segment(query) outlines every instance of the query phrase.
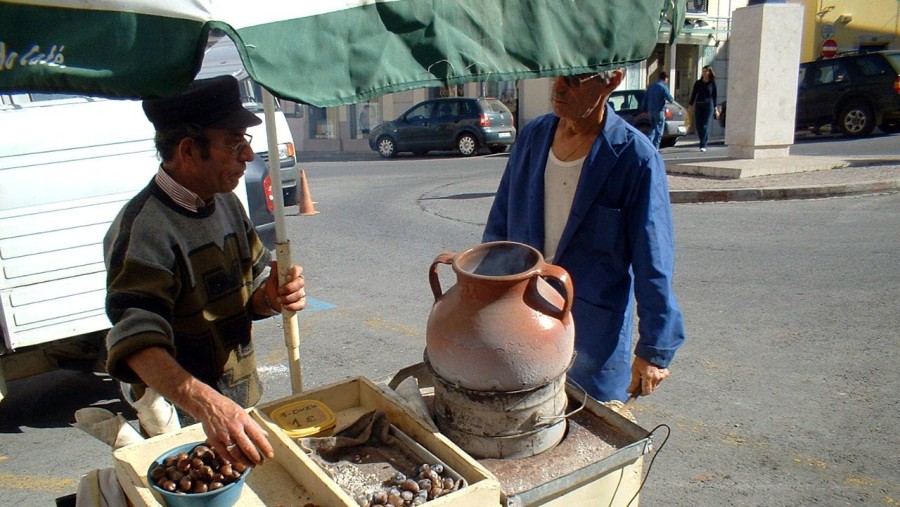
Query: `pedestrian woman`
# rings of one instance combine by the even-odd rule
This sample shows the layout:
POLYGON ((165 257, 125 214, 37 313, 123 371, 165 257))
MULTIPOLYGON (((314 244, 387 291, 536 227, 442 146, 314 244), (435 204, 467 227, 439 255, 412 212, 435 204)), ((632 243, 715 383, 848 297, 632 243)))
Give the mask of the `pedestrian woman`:
POLYGON ((715 80, 715 74, 710 66, 704 66, 702 69, 702 76, 694 84, 690 98, 689 105, 694 107, 694 120, 695 126, 699 140, 700 151, 705 153, 709 139, 709 127, 715 112, 717 103, 717 92, 715 80))

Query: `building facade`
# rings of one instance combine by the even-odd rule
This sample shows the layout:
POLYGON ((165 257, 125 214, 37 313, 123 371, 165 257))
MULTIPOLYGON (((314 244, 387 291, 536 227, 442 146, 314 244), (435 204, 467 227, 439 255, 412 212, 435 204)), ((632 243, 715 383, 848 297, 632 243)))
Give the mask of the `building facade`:
POLYGON ((824 56, 830 46, 838 52, 859 51, 872 51, 886 49, 900 49, 900 0, 789 0, 804 5, 804 30, 801 51, 801 62, 808 62, 824 56))

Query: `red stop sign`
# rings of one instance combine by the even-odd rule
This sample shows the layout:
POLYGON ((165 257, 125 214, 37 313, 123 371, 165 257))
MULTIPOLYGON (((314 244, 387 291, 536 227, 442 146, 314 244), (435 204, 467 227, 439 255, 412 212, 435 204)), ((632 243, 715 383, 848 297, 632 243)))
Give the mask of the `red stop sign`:
POLYGON ((828 39, 823 42, 821 53, 825 57, 833 57, 837 52, 838 45, 834 39, 828 39))

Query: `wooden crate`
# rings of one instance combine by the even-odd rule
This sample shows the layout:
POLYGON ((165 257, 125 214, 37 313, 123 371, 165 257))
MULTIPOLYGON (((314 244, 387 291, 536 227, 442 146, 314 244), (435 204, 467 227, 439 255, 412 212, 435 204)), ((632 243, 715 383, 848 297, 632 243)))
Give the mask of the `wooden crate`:
MULTIPOLYGON (((461 475, 469 483, 466 487, 428 502, 426 505, 435 507, 459 505, 469 505, 482 507, 499 506, 501 499, 500 484, 489 471, 443 435, 433 431, 411 411, 405 407, 392 395, 365 377, 358 377, 260 405, 252 412, 270 434, 270 440, 279 440, 278 446, 300 455, 311 462, 300 449, 270 418, 268 414, 280 406, 293 401, 306 399, 317 400, 327 405, 335 414, 337 431, 357 420, 362 415, 375 409, 383 410, 390 422, 440 460, 461 475)), ((327 485, 337 489, 347 498, 346 503, 326 504, 353 507, 359 505, 345 493, 316 465, 312 463, 327 485)))
MULTIPOLYGON (((275 458, 255 468, 247 480, 238 504, 242 506, 299 505, 311 504, 330 507, 335 506, 357 507, 357 503, 293 442, 270 418, 269 413, 276 408, 289 402, 304 399, 315 399, 325 404, 336 414, 336 431, 374 409, 383 410, 390 422, 467 480, 469 486, 426 503, 430 507, 457 505, 499 506, 501 496, 499 483, 489 471, 441 434, 433 432, 409 410, 401 405, 394 397, 364 377, 359 377, 263 404, 248 411, 269 433, 268 438, 275 451, 275 458)), ((146 471, 155 458, 176 446, 206 439, 201 425, 197 424, 171 433, 158 436, 117 450, 113 453, 117 477, 131 504, 137 507, 155 507, 165 505, 146 483, 146 471)))
MULTIPOLYGON (((335 505, 350 505, 351 499, 345 494, 326 486, 322 473, 316 474, 317 468, 308 458, 280 449, 277 442, 270 438, 276 453, 276 457, 255 468, 248 477, 238 503, 239 506, 302 505, 309 504, 326 506, 335 505)), ((201 424, 196 424, 171 433, 158 436, 114 451, 115 470, 117 477, 131 504, 136 507, 161 507, 165 505, 157 493, 150 489, 146 481, 146 471, 156 457, 181 444, 206 440, 201 424)))

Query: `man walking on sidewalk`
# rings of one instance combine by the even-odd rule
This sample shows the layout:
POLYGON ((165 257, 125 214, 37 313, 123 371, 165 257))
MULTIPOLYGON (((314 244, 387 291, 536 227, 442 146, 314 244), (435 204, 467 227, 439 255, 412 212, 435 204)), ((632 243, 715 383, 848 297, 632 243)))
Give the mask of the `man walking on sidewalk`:
POLYGON ((665 105, 674 101, 674 99, 670 93, 667 85, 668 81, 668 74, 664 71, 660 71, 658 75, 658 80, 648 87, 641 105, 641 110, 647 114, 651 125, 651 129, 649 137, 654 146, 658 151, 665 126, 665 105))

